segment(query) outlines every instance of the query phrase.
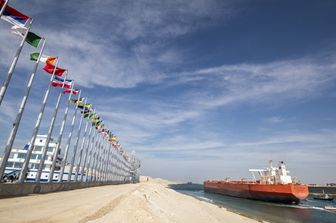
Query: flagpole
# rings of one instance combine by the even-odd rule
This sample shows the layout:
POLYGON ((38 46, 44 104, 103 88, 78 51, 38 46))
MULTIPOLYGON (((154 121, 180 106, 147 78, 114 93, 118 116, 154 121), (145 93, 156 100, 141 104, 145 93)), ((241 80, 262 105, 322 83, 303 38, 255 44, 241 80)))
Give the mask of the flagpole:
POLYGON ((94 160, 94 166, 93 164, 94 172, 94 180, 95 182, 99 179, 97 179, 99 175, 99 167, 101 160, 101 153, 100 155, 102 148, 103 138, 100 137, 99 139, 99 143, 97 147, 96 154, 96 158, 94 160))
POLYGON ((103 169, 105 165, 105 158, 104 160, 105 154, 105 137, 103 136, 102 150, 99 164, 98 171, 99 181, 102 182, 103 180, 103 169))
POLYGON ((105 168, 106 181, 109 182, 110 180, 110 167, 111 163, 110 162, 111 150, 111 146, 109 140, 107 143, 107 151, 108 155, 107 160, 106 170, 105 168))
MULTIPOLYGON (((82 171, 84 171, 85 169, 87 178, 86 181, 88 181, 88 180, 92 181, 92 179, 88 179, 89 175, 88 177, 89 172, 89 168, 91 161, 91 157, 93 152, 95 140, 96 139, 96 135, 95 126, 92 126, 92 127, 94 131, 93 130, 93 135, 91 139, 91 142, 89 143, 89 147, 87 147, 85 159, 83 165, 84 163, 83 167, 84 167, 82 171), (86 159, 88 159, 87 163, 86 164, 86 159)), ((83 178, 83 174, 82 172, 82 176, 83 178)))
MULTIPOLYGON (((39 64, 39 60, 40 59, 38 59, 35 64, 34 69, 30 76, 25 92, 25 94, 22 99, 16 118, 9 136, 7 142, 5 149, 5 154, 2 161, 0 169, 0 181, 2 181, 3 175, 5 171, 6 165, 12 149, 14 141, 16 137, 17 131, 19 127, 20 123, 25 107, 26 103, 28 99, 35 75, 39 64)), ((44 49, 46 40, 44 38, 43 44, 40 50, 40 53, 39 58, 40 58, 41 55, 44 49)))
MULTIPOLYGON (((94 137, 94 131, 92 131, 93 127, 91 125, 90 130, 89 137, 87 141, 86 142, 85 150, 83 156, 84 158, 82 168, 80 169, 81 173, 80 179, 81 183, 83 181, 84 173, 85 172, 87 171, 85 170, 87 161, 89 154, 88 154, 89 149, 91 146, 92 141, 94 137)), ((89 180, 88 179, 88 175, 86 175, 86 177, 85 181, 89 180)))
POLYGON ((107 157, 107 161, 105 171, 105 180, 108 181, 109 181, 109 175, 110 159, 111 152, 110 149, 111 151, 110 147, 110 143, 111 142, 107 141, 107 155, 108 153, 107 157))
POLYGON ((102 148, 103 138, 100 137, 99 142, 96 153, 96 158, 94 160, 94 166, 93 164, 94 172, 94 177, 95 181, 94 179, 95 183, 98 179, 97 179, 99 176, 99 168, 101 160, 101 152, 102 148))
POLYGON ((118 179, 118 165, 117 167, 118 164, 117 153, 115 149, 114 153, 115 151, 114 158, 115 163, 114 166, 114 181, 117 181, 118 179))
POLYGON ((95 183, 97 176, 97 168, 96 168, 98 161, 97 163, 98 159, 98 152, 100 147, 101 139, 100 140, 99 135, 98 133, 100 132, 97 132, 97 137, 98 135, 97 140, 95 150, 93 154, 92 165, 91 163, 92 169, 93 180, 95 183))
POLYGON ((113 183, 114 179, 114 148, 112 142, 111 145, 111 154, 110 169, 110 181, 112 181, 113 183))
MULTIPOLYGON (((68 113, 69 106, 71 97, 71 93, 70 92, 68 99, 67 105, 65 109, 64 115, 61 126, 59 133, 59 135, 57 141, 57 145, 55 151, 56 151, 55 156, 53 160, 52 165, 49 176, 48 183, 52 182, 55 168, 56 166, 56 161, 57 161, 56 157, 60 149, 60 145, 61 145, 64 128, 68 113)), ((70 89, 73 90, 74 82, 74 80, 71 84, 70 89)), ((66 80, 66 78, 63 84, 63 85, 63 87, 66 80)))
POLYGON ((120 155, 119 153, 118 161, 119 175, 119 180, 121 183, 122 177, 122 169, 120 155))
POLYGON ((115 181, 116 175, 115 177, 116 169, 116 162, 115 147, 114 148, 113 143, 112 145, 113 148, 112 155, 111 169, 112 175, 112 181, 115 181))
POLYGON ((86 145, 88 143, 91 136, 91 133, 92 129, 91 127, 88 134, 88 138, 86 138, 87 130, 89 124, 89 120, 87 120, 85 128, 85 131, 83 136, 80 150, 79 159, 77 164, 75 178, 75 182, 79 181, 78 180, 78 175, 80 167, 81 162, 83 158, 83 153, 84 145, 86 145))
MULTIPOLYGON (((55 68, 50 78, 47 89, 44 96, 39 114, 38 115, 35 126, 33 130, 31 139, 29 144, 29 148, 27 152, 21 173, 19 178, 18 183, 22 183, 24 182, 26 173, 27 173, 30 159, 31 156, 35 146, 35 142, 40 126, 44 112, 47 102, 49 95, 50 90, 52 81, 54 78, 56 69, 55 68)), ((57 67, 58 61, 58 57, 55 64, 55 67, 57 67)), ((42 149, 42 153, 44 154, 44 150, 48 150, 45 147, 43 151, 42 149)), ((41 53, 40 56, 42 55, 41 53)))
POLYGON ((0 11, 0 19, 1 17, 2 16, 9 1, 10 0, 5 0, 5 1, 0 11))
MULTIPOLYGON (((89 141, 93 138, 94 134, 94 131, 92 132, 93 127, 91 125, 89 132, 87 140, 85 140, 85 151, 83 155, 84 147, 84 140, 86 136, 84 135, 84 136, 81 147, 80 156, 79 162, 78 162, 76 174, 78 175, 79 170, 81 162, 84 156, 84 158, 83 165, 81 169, 81 176, 80 181, 84 180, 83 179, 83 176, 85 167, 88 154, 88 152, 89 146, 91 141, 89 141)), ((87 125, 91 120, 90 118, 87 122, 87 125)), ((92 111, 95 112, 95 109, 92 111)), ((86 177, 87 179, 87 176, 86 177)))
POLYGON ((95 133, 94 128, 92 125, 90 128, 90 135, 89 139, 88 139, 85 147, 84 156, 83 165, 81 169, 81 175, 80 179, 81 183, 83 181, 84 173, 85 171, 86 177, 85 181, 88 181, 87 166, 88 161, 90 158, 91 151, 90 151, 92 143, 93 143, 95 137, 95 133))
POLYGON ((15 68, 21 52, 24 45, 25 41, 30 29, 32 23, 32 19, 30 19, 28 28, 27 29, 26 33, 25 33, 17 50, 16 54, 14 58, 7 74, 7 76, 3 83, 3 84, 0 90, 0 107, 2 103, 2 102, 9 84, 13 74, 15 68))
POLYGON ((95 181, 95 175, 94 166, 96 157, 96 153, 100 140, 98 133, 99 132, 95 132, 96 136, 95 143, 93 144, 94 148, 92 148, 92 152, 91 157, 89 160, 88 165, 89 166, 88 169, 91 170, 92 180, 90 181, 95 181))
MULTIPOLYGON (((43 147, 44 150, 43 151, 38 171, 36 175, 36 181, 37 183, 40 182, 40 178, 42 173, 45 160, 45 157, 47 153, 47 149, 48 149, 55 122, 58 112, 61 99, 63 94, 62 95, 62 91, 60 91, 55 107, 53 115, 51 121, 51 123, 48 130, 47 137, 45 144, 43 147)), ((56 160, 57 158, 57 154, 55 150, 57 149, 55 149, 53 153, 53 160, 56 160)), ((67 72, 65 75, 65 80, 67 76, 67 72)), ((54 69, 55 71, 56 69, 56 65, 54 69)), ((63 84, 62 88, 63 90, 64 82, 63 84)), ((54 73, 56 72, 54 71, 53 71, 54 73)))
MULTIPOLYGON (((72 156, 69 172, 68 174, 71 176, 72 176, 73 168, 76 157, 78 145, 81 132, 81 128, 83 119, 84 117, 84 113, 83 113, 80 120, 79 127, 78 127, 76 140, 73 153, 73 158, 72 156)), ((87 98, 85 98, 84 104, 88 103, 87 102, 87 98)), ((76 183, 77 179, 76 181, 77 174, 75 174, 75 180, 74 180, 76 183)), ((85 131, 84 136, 85 134, 87 129, 87 125, 86 124, 85 131)), ((68 178, 68 182, 72 181, 71 180, 71 178, 68 178)))
MULTIPOLYGON (((69 147, 71 142, 73 132, 74 128, 75 121, 79 103, 77 101, 74 113, 71 124, 71 129, 69 133, 65 150, 62 164, 59 177, 59 182, 62 182, 63 178, 64 170, 67 159, 69 147)), ((68 173, 68 181, 70 180, 71 182, 71 176, 69 171, 68 173)), ((81 91, 80 91, 78 95, 77 100, 79 100, 80 99, 81 91)), ((71 92, 69 96, 71 97, 71 92)))
POLYGON ((107 163, 107 157, 108 153, 107 155, 106 144, 106 136, 104 136, 103 154, 102 159, 101 171, 99 172, 101 172, 101 176, 102 180, 100 181, 105 181, 105 170, 107 163))
POLYGON ((121 173, 120 164, 120 160, 118 156, 117 157, 117 177, 119 178, 117 178, 120 183, 121 180, 121 173))
POLYGON ((108 145, 107 146, 108 140, 107 142, 105 138, 104 149, 104 155, 105 153, 104 157, 105 157, 104 161, 104 165, 102 167, 102 178, 105 183, 107 179, 107 175, 106 173, 108 165, 108 160, 109 156, 108 145))

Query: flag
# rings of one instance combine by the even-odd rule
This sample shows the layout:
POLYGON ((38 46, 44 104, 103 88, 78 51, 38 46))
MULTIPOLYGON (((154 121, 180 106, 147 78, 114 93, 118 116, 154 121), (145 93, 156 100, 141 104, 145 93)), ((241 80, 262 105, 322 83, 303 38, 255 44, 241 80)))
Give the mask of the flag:
POLYGON ((117 137, 114 135, 108 139, 110 140, 108 141, 112 142, 116 142, 117 141, 117 137))
POLYGON ((23 149, 24 150, 29 150, 29 146, 30 148, 29 144, 26 144, 23 149))
POLYGON ((85 103, 87 104, 78 104, 78 108, 84 109, 85 108, 90 108, 91 106, 91 104, 89 103, 85 103))
MULTIPOLYGON (((52 65, 55 65, 57 58, 58 57, 51 56, 41 55, 40 60, 41 62, 52 65)), ((38 61, 37 60, 39 56, 39 53, 37 52, 32 53, 30 55, 30 59, 34 61, 38 61)))
POLYGON ((27 28, 26 27, 18 26, 20 25, 15 25, 11 27, 10 32, 11 33, 15 35, 20 36, 22 39, 27 31, 27 28))
POLYGON ((53 81, 52 81, 51 85, 54 87, 60 87, 67 88, 71 88, 71 85, 66 83, 55 80, 53 81))
POLYGON ((101 120, 93 120, 92 122, 92 126, 93 125, 97 127, 101 125, 103 121, 101 120))
MULTIPOLYGON (((25 40, 27 43, 36 48, 38 46, 42 39, 43 38, 34 33, 29 31, 25 40)), ((11 27, 11 33, 20 36, 22 39, 27 31, 27 28, 16 25, 15 25, 11 27)))
MULTIPOLYGON (((23 14, 15 9, 7 5, 5 9, 1 18, 2 19, 14 25, 24 26, 29 19, 30 19, 29 16, 27 16, 23 14)), ((0 0, 0 10, 4 4, 4 1, 2 0, 0 0)))
POLYGON ((99 118, 101 117, 97 116, 95 117, 91 120, 93 124, 96 123, 97 123, 102 120, 99 118))
POLYGON ((80 103, 82 103, 84 99, 85 98, 80 98, 78 99, 71 99, 69 100, 70 102, 75 104, 80 103))
POLYGON ((63 92, 64 94, 67 93, 75 95, 79 93, 81 91, 78 89, 67 89, 69 90, 64 90, 63 92))
POLYGON ((84 113, 84 118, 91 119, 95 117, 96 113, 94 112, 87 112, 89 113, 84 113))
POLYGON ((40 43, 42 39, 43 38, 39 36, 32 32, 28 32, 28 34, 25 41, 32 46, 36 48, 37 48, 40 43))
POLYGON ((46 64, 43 69, 47 72, 51 74, 53 74, 54 69, 55 71, 55 76, 62 76, 66 70, 67 69, 61 69, 63 68, 56 67, 56 68, 55 70, 55 66, 48 64, 46 64))
POLYGON ((104 124, 100 124, 103 122, 101 120, 99 123, 95 125, 96 129, 97 130, 98 130, 104 127, 104 124))
POLYGON ((84 107, 84 109, 80 112, 85 115, 86 114, 93 112, 94 111, 90 108, 86 107, 84 107))
POLYGON ((66 79, 61 78, 56 76, 52 82, 51 85, 54 87, 60 87, 67 88, 71 88, 72 80, 66 79))
POLYGON ((62 82, 67 82, 72 83, 73 80, 69 79, 65 79, 61 77, 55 76, 54 79, 62 82))

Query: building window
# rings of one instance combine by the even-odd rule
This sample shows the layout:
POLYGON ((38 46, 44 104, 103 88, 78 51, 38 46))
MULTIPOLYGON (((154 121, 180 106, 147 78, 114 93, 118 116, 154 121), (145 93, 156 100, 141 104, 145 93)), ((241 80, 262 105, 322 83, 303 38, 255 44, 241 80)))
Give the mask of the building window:
POLYGON ((52 147, 48 147, 48 151, 47 149, 48 152, 53 152, 54 148, 52 147))
POLYGON ((31 159, 36 159, 37 158, 37 154, 32 154, 31 157, 31 159))
POLYGON ((34 151, 42 151, 42 146, 35 146, 34 149, 34 151))

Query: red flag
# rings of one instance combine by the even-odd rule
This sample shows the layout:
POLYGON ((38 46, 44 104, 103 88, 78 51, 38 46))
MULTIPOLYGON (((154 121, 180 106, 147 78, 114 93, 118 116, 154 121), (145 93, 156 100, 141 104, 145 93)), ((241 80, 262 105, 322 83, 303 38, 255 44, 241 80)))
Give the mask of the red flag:
POLYGON ((54 87, 60 87, 67 88, 71 88, 71 82, 70 84, 66 82, 64 83, 65 82, 61 82, 59 81, 55 80, 50 84, 54 87))
POLYGON ((62 76, 66 70, 67 69, 63 69, 58 67, 57 68, 56 66, 56 71, 55 68, 55 66, 54 66, 50 64, 46 64, 43 69, 47 72, 51 74, 53 74, 54 69, 55 71, 55 75, 56 76, 62 76))
POLYGON ((80 90, 78 89, 70 89, 68 90, 64 90, 63 93, 67 93, 74 94, 74 95, 78 94, 80 90))

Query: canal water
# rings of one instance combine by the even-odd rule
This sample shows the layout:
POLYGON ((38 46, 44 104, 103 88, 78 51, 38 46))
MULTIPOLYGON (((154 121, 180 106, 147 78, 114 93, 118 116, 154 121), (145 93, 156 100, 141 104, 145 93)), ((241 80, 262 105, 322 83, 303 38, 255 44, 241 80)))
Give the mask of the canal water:
POLYGON ((336 223, 336 212, 329 211, 324 209, 325 206, 336 206, 336 201, 322 201, 309 198, 298 205, 291 205, 272 203, 238 198, 209 193, 204 192, 202 184, 188 184, 182 184, 170 185, 171 188, 181 193, 192 196, 196 198, 219 206, 228 209, 228 210, 257 220, 270 222, 271 223, 336 223))

